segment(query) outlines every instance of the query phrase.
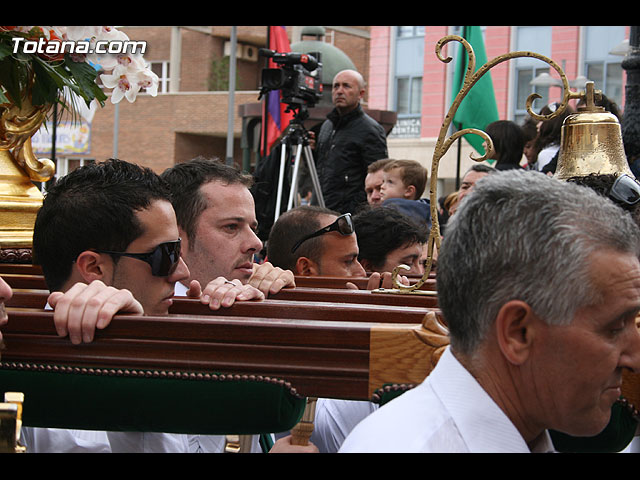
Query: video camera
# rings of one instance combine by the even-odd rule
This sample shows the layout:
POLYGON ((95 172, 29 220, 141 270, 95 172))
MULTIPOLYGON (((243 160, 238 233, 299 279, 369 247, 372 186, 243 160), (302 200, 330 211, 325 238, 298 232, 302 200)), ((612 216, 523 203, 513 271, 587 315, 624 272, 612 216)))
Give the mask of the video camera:
POLYGON ((320 54, 280 53, 267 49, 259 49, 259 55, 270 58, 281 67, 277 68, 266 68, 262 70, 262 83, 260 97, 265 93, 272 90, 282 90, 282 101, 292 108, 307 107, 312 107, 322 98, 322 64, 319 59, 320 54))

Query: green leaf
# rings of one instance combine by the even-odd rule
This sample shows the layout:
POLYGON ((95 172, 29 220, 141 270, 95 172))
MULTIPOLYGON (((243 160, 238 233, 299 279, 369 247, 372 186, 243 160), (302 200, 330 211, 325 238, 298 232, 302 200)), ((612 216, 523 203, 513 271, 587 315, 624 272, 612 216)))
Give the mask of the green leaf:
POLYGON ((81 90, 86 94, 81 96, 87 101, 87 106, 93 98, 97 98, 104 106, 104 101, 107 97, 96 83, 96 78, 98 73, 94 67, 85 62, 74 62, 69 55, 65 55, 65 65, 69 70, 81 90))
POLYGON ((0 88, 0 104, 5 103, 10 103, 10 99, 6 97, 6 96, 2 90, 2 88, 0 88))
POLYGON ((37 81, 35 81, 32 90, 32 104, 37 105, 52 104, 58 100, 59 84, 55 81, 55 77, 50 75, 42 66, 40 63, 34 62, 33 66, 37 81))
POLYGON ((21 95, 24 84, 28 78, 23 65, 19 62, 15 62, 12 57, 5 57, 0 62, 0 84, 4 89, 12 101, 15 102, 18 107, 21 107, 21 95), (21 77, 24 77, 21 82, 21 77))

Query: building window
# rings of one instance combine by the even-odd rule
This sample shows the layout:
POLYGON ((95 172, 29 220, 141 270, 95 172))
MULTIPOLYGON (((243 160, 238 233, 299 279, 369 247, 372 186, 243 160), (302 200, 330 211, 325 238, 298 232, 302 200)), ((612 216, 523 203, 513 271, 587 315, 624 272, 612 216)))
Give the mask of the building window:
POLYGON ((397 101, 396 110, 398 115, 411 116, 420 115, 421 108, 422 77, 404 77, 396 79, 396 91, 397 101))
POLYGON ((169 93, 170 71, 170 61, 157 61, 150 63, 150 69, 159 77, 158 93, 169 93))
POLYGON ((396 124, 389 137, 402 138, 415 138, 420 136, 422 93, 422 83, 424 48, 424 26, 396 26, 394 86, 394 109, 398 115, 396 124))
POLYGON ((425 26, 397 26, 397 38, 418 37, 424 37, 425 30, 425 26))
MULTIPOLYGON (((515 58, 515 83, 514 122, 521 124, 528 115, 526 108, 526 100, 532 93, 536 93, 542 97, 536 100, 533 105, 534 112, 539 112, 541 108, 549 103, 549 87, 531 85, 532 80, 544 73, 550 74, 549 64, 534 58, 515 58)), ((551 58, 551 43, 552 35, 551 26, 519 26, 516 33, 516 51, 532 51, 551 58)))
POLYGON ((625 39, 625 26, 585 26, 584 45, 584 75, 593 82, 596 89, 600 90, 611 100, 621 106, 623 95, 623 87, 622 83, 623 75, 621 64, 622 57, 610 54, 611 50, 625 39))

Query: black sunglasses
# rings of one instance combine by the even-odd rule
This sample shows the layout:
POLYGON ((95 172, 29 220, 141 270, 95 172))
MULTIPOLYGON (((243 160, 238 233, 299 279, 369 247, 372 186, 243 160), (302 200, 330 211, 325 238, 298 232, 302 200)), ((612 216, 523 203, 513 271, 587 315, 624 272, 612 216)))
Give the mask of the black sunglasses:
POLYGON ((634 205, 640 201, 640 183, 627 174, 623 174, 616 179, 608 193, 609 197, 614 200, 627 205, 634 205))
POLYGON ((138 253, 118 252, 103 250, 95 250, 99 253, 109 254, 113 256, 124 256, 134 258, 148 263, 151 267, 151 272, 153 276, 165 277, 171 275, 175 270, 179 262, 181 249, 181 238, 177 239, 179 240, 162 243, 157 246, 150 253, 138 253))
POLYGON ((350 212, 340 216, 331 224, 319 230, 300 239, 293 247, 291 251, 292 255, 297 250, 304 241, 333 231, 337 231, 343 235, 349 235, 355 232, 350 212))

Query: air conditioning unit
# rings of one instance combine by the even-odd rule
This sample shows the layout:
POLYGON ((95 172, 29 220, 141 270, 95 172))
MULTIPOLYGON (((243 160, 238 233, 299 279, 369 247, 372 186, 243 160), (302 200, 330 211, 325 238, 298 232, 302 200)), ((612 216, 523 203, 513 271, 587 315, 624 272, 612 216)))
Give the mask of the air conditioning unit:
MULTIPOLYGON (((258 48, 253 45, 242 44, 238 43, 236 46, 236 58, 248 61, 257 62, 258 58, 258 48)), ((224 56, 230 56, 231 50, 231 42, 227 40, 224 44, 224 56)))
POLYGON ((247 61, 257 62, 258 58, 258 47, 257 47, 253 45, 243 45, 242 48, 242 56, 241 58, 247 61))
MULTIPOLYGON (((228 57, 226 56, 230 56, 231 52, 231 48, 232 46, 230 41, 225 41, 224 44, 224 51, 223 56, 228 57)), ((242 51, 239 44, 237 44, 236 47, 236 58, 241 58, 242 51)))

